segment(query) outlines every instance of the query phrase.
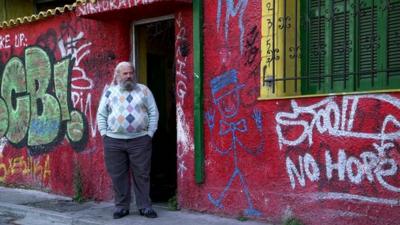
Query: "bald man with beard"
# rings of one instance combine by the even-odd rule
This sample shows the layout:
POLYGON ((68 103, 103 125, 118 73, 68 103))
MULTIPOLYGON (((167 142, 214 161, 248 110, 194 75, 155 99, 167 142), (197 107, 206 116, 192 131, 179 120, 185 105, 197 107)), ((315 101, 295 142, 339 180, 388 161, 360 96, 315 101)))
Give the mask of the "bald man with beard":
POLYGON ((156 218, 157 214, 152 207, 150 196, 150 177, 152 146, 152 138, 157 129, 159 114, 152 92, 147 86, 135 82, 135 70, 133 65, 129 62, 121 62, 116 66, 112 85, 106 90, 101 98, 97 114, 97 120, 99 132, 103 138, 104 150, 104 155, 107 171, 112 180, 114 192, 115 210, 113 214, 113 219, 119 219, 129 214, 131 198, 131 192, 129 170, 132 174, 137 207, 140 215, 150 218, 156 218))

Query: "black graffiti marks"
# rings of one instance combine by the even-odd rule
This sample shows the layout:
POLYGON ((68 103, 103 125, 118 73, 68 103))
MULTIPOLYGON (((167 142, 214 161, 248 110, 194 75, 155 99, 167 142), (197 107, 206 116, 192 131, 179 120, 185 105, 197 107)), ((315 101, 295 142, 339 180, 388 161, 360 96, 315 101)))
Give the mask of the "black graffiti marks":
POLYGON ((246 88, 241 92, 243 92, 240 96, 241 100, 241 104, 243 107, 250 108, 254 106, 257 102, 257 99, 259 95, 259 79, 260 67, 258 63, 251 71, 248 75, 246 79, 246 88))
POLYGON ((190 52, 190 45, 189 41, 185 40, 182 40, 179 45, 179 49, 182 57, 186 57, 189 56, 190 52))
POLYGON ((50 29, 45 33, 41 34, 37 39, 36 41, 36 45, 40 46, 46 50, 46 51, 53 52, 53 53, 57 51, 57 41, 58 43, 57 33, 54 29, 50 29))
POLYGON ((245 62, 244 65, 251 69, 248 73, 245 79, 246 83, 246 88, 242 92, 241 97, 240 95, 241 101, 241 105, 246 108, 253 107, 257 103, 257 99, 259 95, 259 82, 260 66, 259 59, 260 61, 259 54, 259 46, 258 46, 260 34, 256 25, 248 33, 246 39, 244 57, 245 62))
POLYGON ((37 38, 35 45, 41 46, 43 48, 47 51, 52 52, 55 56, 57 51, 61 51, 61 56, 63 56, 63 51, 69 51, 69 53, 74 54, 75 47, 77 47, 77 42, 85 43, 85 39, 83 38, 82 31, 86 31, 90 33, 91 29, 87 26, 84 26, 85 23, 81 23, 81 19, 77 19, 77 20, 73 22, 69 21, 62 21, 58 29, 60 33, 59 36, 55 29, 51 28, 37 38))
POLYGON ((245 47, 245 52, 246 60, 245 65, 250 66, 248 65, 252 65, 256 58, 259 52, 259 47, 255 44, 260 42, 258 40, 259 36, 259 32, 256 25, 251 30, 247 35, 245 47))
POLYGON ((19 148, 27 146, 31 155, 36 155, 51 151, 53 147, 66 137, 69 142, 76 151, 82 151, 87 141, 87 124, 85 116, 80 112, 73 108, 71 100, 71 74, 74 61, 69 57, 56 61, 42 48, 35 46, 25 48, 25 54, 23 58, 13 57, 9 59, 2 71, 0 97, 0 137, 4 136, 13 145, 19 148))
POLYGON ((190 54, 190 43, 188 39, 187 38, 186 29, 185 27, 181 27, 177 35, 176 41, 177 45, 177 52, 179 56, 184 57, 188 57, 190 54))

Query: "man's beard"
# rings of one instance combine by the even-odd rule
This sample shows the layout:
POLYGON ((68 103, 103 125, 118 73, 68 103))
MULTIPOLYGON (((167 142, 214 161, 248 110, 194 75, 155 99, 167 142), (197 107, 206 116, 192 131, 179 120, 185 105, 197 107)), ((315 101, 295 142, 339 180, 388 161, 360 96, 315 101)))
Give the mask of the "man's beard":
POLYGON ((123 88, 127 91, 132 91, 134 87, 135 84, 132 80, 128 79, 130 80, 125 80, 122 84, 123 88))

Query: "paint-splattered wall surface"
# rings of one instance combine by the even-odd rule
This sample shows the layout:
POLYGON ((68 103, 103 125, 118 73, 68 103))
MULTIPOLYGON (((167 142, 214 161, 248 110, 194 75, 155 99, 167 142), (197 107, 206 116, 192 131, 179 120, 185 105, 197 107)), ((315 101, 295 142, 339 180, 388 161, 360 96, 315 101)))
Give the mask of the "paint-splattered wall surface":
MULTIPOLYGON (((284 1, 232 0, 206 0, 204 4, 204 52, 203 97, 204 115, 203 120, 205 155, 205 179, 203 184, 197 186, 194 174, 193 17, 191 7, 174 11, 175 29, 175 81, 177 148, 177 193, 179 204, 183 208, 235 217, 250 217, 279 224, 284 217, 294 216, 309 224, 398 224, 400 188, 399 148, 400 132, 400 94, 393 92, 382 94, 345 95, 260 101, 260 79, 269 54, 283 61, 283 55, 275 49, 263 55, 269 48, 265 34, 269 24, 262 12, 265 6, 267 10, 273 6, 266 3, 284 1)), ((130 21, 117 21, 87 20, 70 13, 29 24, 0 31, 0 71, 2 75, 0 95, 0 133, 2 137, 0 144, 0 181, 4 183, 26 184, 58 193, 73 195, 74 171, 80 169, 86 197, 102 199, 112 199, 110 182, 104 168, 101 139, 96 131, 95 114, 99 98, 111 79, 110 75, 117 61, 129 59, 130 49, 130 21)), ((289 20, 278 13, 276 18, 283 17, 276 26, 289 27, 289 20)))
POLYGON ((124 23, 103 23, 76 17, 72 12, 47 19, 0 31, 1 98, 0 102, 1 118, 0 182, 10 184, 21 184, 73 196, 73 186, 77 181, 74 175, 76 170, 80 170, 82 184, 86 196, 97 199, 111 199, 110 182, 106 177, 103 161, 101 139, 97 131, 95 118, 99 99, 104 89, 111 82, 114 66, 118 61, 129 58, 129 29, 124 23))
MULTIPOLYGON (((266 30, 276 26, 276 30, 289 27, 295 29, 295 18, 282 15, 283 10, 273 12, 274 3, 282 5, 283 1, 220 0, 204 2, 204 106, 205 180, 203 185, 195 185, 193 179, 193 148, 178 162, 180 166, 180 203, 185 207, 233 216, 248 216, 278 223, 285 217, 294 216, 309 224, 396 224, 399 219, 399 172, 400 110, 400 95, 396 93, 352 95, 260 101, 260 78, 263 74, 262 68, 271 61, 277 61, 277 67, 285 58, 289 60, 294 48, 287 40, 287 52, 281 51, 285 44, 273 46, 266 30), (269 12, 272 19, 275 14, 276 24, 268 20, 269 12)), ((285 37, 279 36, 274 40, 283 41, 285 37)), ((183 115, 190 115, 192 111, 186 110, 183 115)))

